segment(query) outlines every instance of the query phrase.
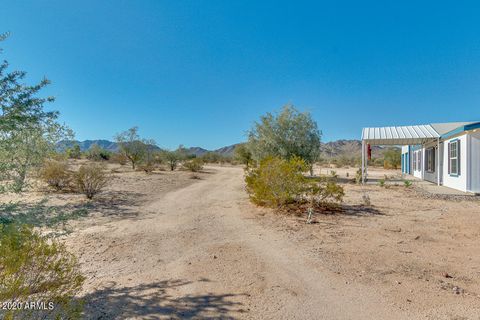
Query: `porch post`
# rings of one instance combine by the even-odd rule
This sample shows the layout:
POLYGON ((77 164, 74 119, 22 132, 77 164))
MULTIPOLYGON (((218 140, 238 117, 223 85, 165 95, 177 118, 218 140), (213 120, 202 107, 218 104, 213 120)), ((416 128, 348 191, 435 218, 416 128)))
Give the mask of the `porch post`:
POLYGON ((441 175, 440 170, 440 138, 437 138, 437 185, 440 186, 440 179, 441 175))
POLYGON ((365 153, 365 143, 363 139, 362 141, 362 148, 361 157, 362 165, 361 169, 362 177, 362 184, 366 183, 365 182, 365 161, 364 157, 365 153))

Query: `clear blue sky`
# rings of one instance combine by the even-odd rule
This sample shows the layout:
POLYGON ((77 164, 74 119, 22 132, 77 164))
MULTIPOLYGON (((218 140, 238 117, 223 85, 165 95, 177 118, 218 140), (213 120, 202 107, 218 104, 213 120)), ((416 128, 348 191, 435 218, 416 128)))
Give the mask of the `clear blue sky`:
POLYGON ((7 0, 0 3, 0 31, 11 31, 11 37, 0 45, 5 49, 1 57, 9 60, 13 68, 26 70, 32 83, 46 76, 54 82, 46 92, 58 98, 51 107, 60 111, 62 120, 75 130, 78 139, 111 139, 116 132, 138 125, 143 136, 155 139, 160 146, 172 148, 180 144, 215 148, 245 140, 245 132, 260 115, 280 108, 287 103, 292 103, 302 110, 310 111, 324 133, 323 140, 359 138, 362 126, 480 120, 480 4, 459 1, 235 1, 156 1, 37 1, 7 0))

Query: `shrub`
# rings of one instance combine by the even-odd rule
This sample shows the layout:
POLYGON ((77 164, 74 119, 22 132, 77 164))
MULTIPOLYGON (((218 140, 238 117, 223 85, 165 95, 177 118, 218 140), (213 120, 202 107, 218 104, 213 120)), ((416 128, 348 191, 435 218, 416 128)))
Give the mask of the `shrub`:
POLYGON ((204 164, 202 160, 198 158, 194 158, 194 159, 187 161, 184 162, 182 166, 186 169, 192 172, 198 172, 202 170, 204 164))
POLYGON ((137 168, 142 171, 143 171, 148 174, 152 173, 155 169, 155 165, 152 163, 144 163, 137 168))
POLYGON ((360 184, 362 181, 362 170, 360 167, 356 172, 355 178, 355 182, 358 184, 360 184))
POLYGON ((301 159, 295 157, 289 160, 285 160, 274 157, 268 157, 260 162, 259 167, 248 172, 246 178, 246 187, 252 201, 257 204, 272 207, 277 207, 292 203, 299 199, 305 190, 306 179, 302 173, 308 170, 308 165, 301 159))
POLYGON ((407 189, 408 188, 412 186, 412 181, 408 180, 404 180, 404 185, 407 189))
POLYGON ((66 188, 70 186, 71 182, 71 173, 69 172, 67 163, 59 161, 53 160, 47 160, 40 171, 40 179, 56 190, 59 191, 66 188))
POLYGON ((122 166, 127 164, 128 160, 128 159, 124 154, 120 153, 112 153, 110 157, 110 161, 122 165, 122 166))
POLYGON ((246 178, 246 187, 252 201, 257 204, 270 207, 277 207, 287 206, 291 204, 301 204, 307 202, 307 197, 315 205, 342 201, 344 194, 343 188, 336 183, 336 176, 333 175, 316 179, 309 179, 303 174, 309 170, 309 165, 302 159, 295 157, 289 160, 285 160, 274 157, 270 157, 261 161, 259 167, 248 171, 246 178))
POLYGON ((102 166, 98 164, 89 164, 85 165, 82 165, 79 169, 75 174, 75 184, 78 191, 85 194, 88 199, 92 199, 95 195, 101 192, 108 182, 108 176, 104 171, 102 166))
POLYGON ((112 154, 108 151, 102 148, 96 144, 93 144, 87 152, 87 157, 89 160, 96 161, 102 161, 109 160, 111 155, 112 154))
POLYGON ((380 179, 378 182, 378 183, 380 187, 384 187, 385 185, 385 179, 380 179))
POLYGON ((67 149, 66 152, 67 157, 71 159, 80 159, 81 157, 81 149, 79 145, 77 144, 76 144, 72 147, 67 149))
POLYGON ((80 319, 82 308, 82 303, 74 299, 75 295, 80 291, 85 278, 81 274, 76 257, 67 251, 63 244, 34 232, 31 227, 11 223, 6 225, 0 224, 0 302, 12 302, 39 301, 46 304, 46 310, 31 310, 20 309, 8 311, 2 316, 6 319, 80 319))

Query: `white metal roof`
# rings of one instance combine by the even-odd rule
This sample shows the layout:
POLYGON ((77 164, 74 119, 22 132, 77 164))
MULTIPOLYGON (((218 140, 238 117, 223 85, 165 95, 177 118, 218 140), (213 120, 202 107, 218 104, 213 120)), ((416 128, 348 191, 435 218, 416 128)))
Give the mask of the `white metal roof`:
POLYGON ((364 128, 362 134, 362 140, 372 145, 412 145, 421 144, 431 140, 435 140, 441 136, 431 125, 415 125, 413 126, 402 126, 380 127, 364 128))

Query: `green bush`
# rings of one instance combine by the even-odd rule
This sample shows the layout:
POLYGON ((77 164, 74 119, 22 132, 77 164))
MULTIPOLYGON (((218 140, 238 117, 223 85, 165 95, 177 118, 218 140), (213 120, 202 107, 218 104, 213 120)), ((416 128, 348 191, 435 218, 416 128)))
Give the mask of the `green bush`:
POLYGON ((0 310, 0 318, 9 319, 79 319, 83 306, 79 300, 74 299, 82 287, 85 278, 81 274, 76 257, 67 251, 64 245, 54 240, 41 235, 26 225, 8 224, 0 224, 0 303, 36 301, 45 303, 46 310, 15 310, 7 311, 2 315, 0 310))
POLYGON ((303 173, 308 170, 308 166, 304 161, 299 158, 295 157, 289 160, 285 160, 275 157, 269 157, 259 162, 259 167, 251 170, 247 173, 246 180, 246 187, 252 201, 256 204, 271 207, 280 207, 297 201, 304 194, 307 181, 303 173))
POLYGON ((412 186, 412 181, 408 180, 404 180, 404 185, 407 189, 408 188, 412 186))
POLYGON ((379 186, 381 187, 385 187, 385 184, 386 180, 384 179, 380 179, 378 182, 379 186))
POLYGON ((261 161, 259 167, 248 171, 246 177, 246 188, 252 201, 259 205, 276 208, 286 206, 293 204, 303 204, 307 202, 312 202, 315 206, 333 202, 340 202, 343 200, 344 192, 343 188, 337 184, 335 175, 324 177, 317 179, 309 179, 303 174, 309 170, 309 165, 302 159, 295 157, 289 160, 285 160, 275 157, 270 157, 261 161))
POLYGON ((103 166, 96 164, 87 164, 81 166, 78 171, 74 175, 74 179, 76 187, 78 191, 85 194, 88 199, 92 199, 95 195, 101 192, 108 183, 108 176, 105 172, 103 166))
POLYGON ((102 148, 96 144, 93 144, 89 149, 86 154, 88 159, 94 161, 104 161, 109 160, 111 156, 110 152, 102 148))
POLYGON ((192 172, 198 172, 202 170, 203 168, 204 162, 201 160, 203 159, 195 158, 194 159, 187 161, 184 162, 182 166, 186 169, 192 172))
POLYGON ((77 144, 76 144, 72 147, 67 149, 66 152, 67 157, 71 159, 80 159, 82 154, 81 151, 80 146, 77 144))
POLYGON ((356 172, 355 178, 355 182, 358 184, 360 184, 362 181, 362 170, 360 167, 356 172))
POLYGON ((47 160, 44 164, 40 171, 40 179, 48 185, 58 191, 62 190, 71 186, 71 174, 68 169, 68 163, 54 160, 47 160))

